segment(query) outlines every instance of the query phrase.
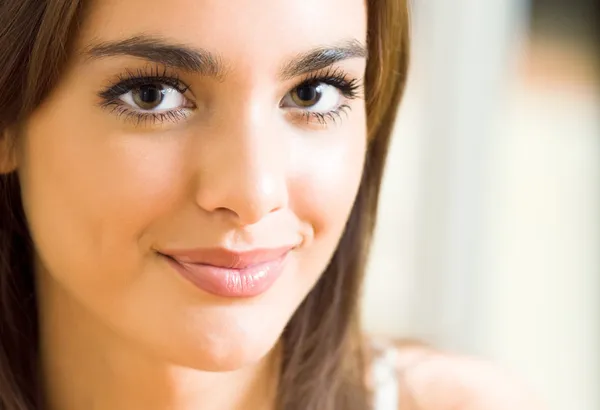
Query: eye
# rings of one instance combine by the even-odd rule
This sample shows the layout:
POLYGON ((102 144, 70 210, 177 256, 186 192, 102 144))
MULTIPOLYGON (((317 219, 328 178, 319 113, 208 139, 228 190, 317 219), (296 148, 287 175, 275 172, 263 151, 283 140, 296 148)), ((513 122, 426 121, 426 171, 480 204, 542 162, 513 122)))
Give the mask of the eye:
POLYGON ((129 91, 118 98, 131 107, 145 111, 166 111, 179 109, 187 106, 188 102, 184 95, 174 87, 163 84, 155 83, 150 83, 134 87, 129 91))
POLYGON ((339 108, 342 102, 342 93, 338 87, 319 81, 305 82, 291 91, 282 99, 281 108, 298 108, 307 111, 321 113, 325 114, 334 111, 339 108))

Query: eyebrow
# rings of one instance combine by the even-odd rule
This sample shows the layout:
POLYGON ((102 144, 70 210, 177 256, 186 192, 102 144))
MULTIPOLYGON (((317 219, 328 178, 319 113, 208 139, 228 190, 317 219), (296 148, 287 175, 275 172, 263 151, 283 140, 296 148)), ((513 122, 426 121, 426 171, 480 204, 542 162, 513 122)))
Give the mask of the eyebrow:
POLYGON ((300 75, 326 68, 338 62, 349 59, 358 58, 367 58, 367 48, 357 40, 356 39, 346 40, 334 46, 325 46, 319 47, 305 53, 300 54, 284 65, 280 71, 280 77, 283 79, 290 79, 300 75))
POLYGON ((225 75, 225 68, 219 57, 215 54, 206 50, 193 48, 182 44, 171 43, 160 38, 141 35, 113 42, 101 42, 87 47, 83 53, 85 58, 91 60, 119 56, 131 56, 162 64, 166 66, 200 74, 205 76, 219 77, 225 75))
MULTIPOLYGON (((204 76, 223 78, 227 73, 227 69, 220 56, 210 51, 170 42, 165 39, 143 35, 139 35, 122 40, 111 42, 100 42, 87 47, 83 53, 85 59, 91 60, 119 56, 131 56, 162 64, 170 68, 174 68, 204 76)), ((283 65, 279 71, 280 78, 284 80, 314 71, 320 70, 341 61, 354 58, 367 58, 367 48, 356 39, 348 39, 331 46, 321 46, 297 55, 283 65)))

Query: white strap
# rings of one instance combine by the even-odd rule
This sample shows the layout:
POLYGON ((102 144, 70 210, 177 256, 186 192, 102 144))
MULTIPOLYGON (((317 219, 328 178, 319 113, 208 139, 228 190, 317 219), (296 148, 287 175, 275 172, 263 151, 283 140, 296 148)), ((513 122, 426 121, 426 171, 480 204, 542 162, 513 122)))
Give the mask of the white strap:
POLYGON ((398 410, 399 406, 399 384, 397 368, 397 350, 393 348, 389 348, 373 362, 373 372, 375 384, 374 401, 374 410, 398 410))

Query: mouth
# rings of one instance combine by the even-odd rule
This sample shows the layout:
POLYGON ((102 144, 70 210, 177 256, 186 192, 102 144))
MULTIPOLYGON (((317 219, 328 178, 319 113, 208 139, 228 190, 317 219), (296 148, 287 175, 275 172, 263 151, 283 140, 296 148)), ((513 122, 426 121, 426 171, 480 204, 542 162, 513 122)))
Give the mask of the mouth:
POLYGON ((283 272, 288 256, 294 247, 288 246, 274 249, 259 249, 241 252, 233 251, 222 248, 182 250, 167 250, 159 252, 175 271, 198 288, 213 295, 230 298, 247 298, 257 296, 265 292, 273 285, 283 272))

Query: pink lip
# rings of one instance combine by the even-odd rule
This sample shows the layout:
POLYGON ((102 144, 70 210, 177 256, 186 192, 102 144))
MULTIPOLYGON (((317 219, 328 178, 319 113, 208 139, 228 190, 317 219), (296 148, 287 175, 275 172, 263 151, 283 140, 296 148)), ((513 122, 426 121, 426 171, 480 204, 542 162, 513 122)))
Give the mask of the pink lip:
POLYGON ((252 297, 266 292, 282 273, 287 255, 293 247, 287 247, 273 249, 262 249, 243 252, 236 252, 221 248, 213 249, 167 250, 160 252, 167 260, 174 269, 193 284, 206 292, 223 297, 252 297))

